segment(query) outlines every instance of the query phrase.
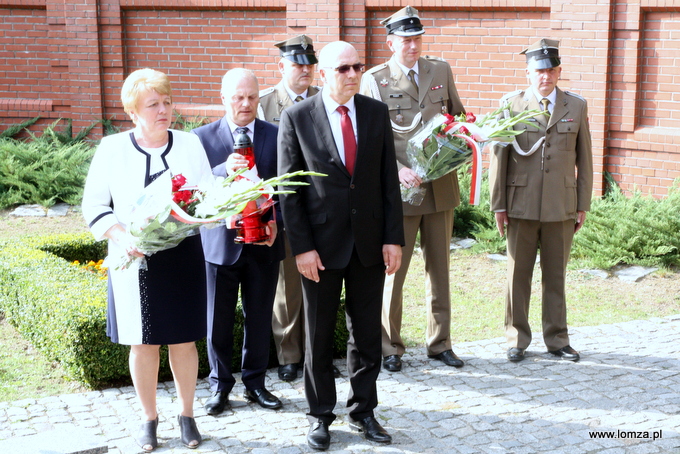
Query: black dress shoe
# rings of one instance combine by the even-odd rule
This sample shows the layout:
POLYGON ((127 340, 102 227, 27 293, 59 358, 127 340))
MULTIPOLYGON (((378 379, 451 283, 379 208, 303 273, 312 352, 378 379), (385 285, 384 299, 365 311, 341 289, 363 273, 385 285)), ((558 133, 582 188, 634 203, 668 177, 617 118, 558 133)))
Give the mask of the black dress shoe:
POLYGON ((382 426, 377 421, 374 417, 370 416, 358 421, 350 420, 349 424, 350 428, 364 433, 366 440, 382 443, 391 443, 392 438, 382 426))
POLYGON ((204 407, 208 415, 218 415, 222 413, 225 409, 228 403, 228 398, 229 392, 225 391, 215 391, 210 399, 206 402, 204 407))
POLYGON ((244 398, 251 402, 256 402, 262 407, 266 409, 278 409, 282 407, 282 403, 279 399, 264 388, 252 390, 245 389, 244 393, 244 398))
POLYGON ((294 380, 297 378, 298 370, 298 364, 292 363, 293 364, 288 364, 278 367, 278 375, 281 380, 289 382, 294 380))
POLYGON ((383 358, 383 365, 384 369, 390 372, 396 372, 401 371, 402 367, 402 363, 400 355, 390 355, 383 358))
POLYGON ((307 437, 307 441, 310 448, 317 450, 327 450, 330 445, 330 436, 329 429, 327 424, 321 421, 317 421, 311 424, 307 437))
POLYGON ((570 346, 568 345, 564 347, 557 350, 549 351, 549 353, 559 357, 564 360, 573 361, 579 361, 580 357, 579 353, 570 346))
POLYGON ((463 367, 464 363, 452 350, 447 350, 435 355, 428 355, 428 357, 439 360, 445 363, 446 365, 456 367, 463 367))
POLYGON ((332 366, 333 374, 334 378, 340 378, 341 376, 341 374, 338 368, 334 365, 332 366))
POLYGON ((522 361, 525 357, 525 350, 527 349, 515 347, 513 348, 508 349, 507 353, 507 357, 509 361, 516 362, 522 361))

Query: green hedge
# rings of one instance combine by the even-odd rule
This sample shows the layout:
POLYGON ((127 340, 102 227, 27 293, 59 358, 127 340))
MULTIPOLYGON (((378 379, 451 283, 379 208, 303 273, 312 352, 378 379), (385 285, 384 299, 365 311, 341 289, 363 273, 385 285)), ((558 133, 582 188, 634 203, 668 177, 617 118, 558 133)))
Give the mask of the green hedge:
MULTIPOLYGON (((0 309, 21 334, 50 359, 61 363, 69 377, 91 387, 99 387, 121 382, 129 383, 128 358, 129 347, 111 343, 106 334, 106 314, 107 284, 105 280, 70 263, 75 260, 82 262, 103 258, 106 254, 104 242, 95 242, 90 234, 67 234, 24 239, 20 242, 0 242, 0 309)), ((339 311, 335 343, 336 355, 345 356, 348 335, 344 322, 344 311, 339 311)), ((243 317, 241 307, 237 308, 235 332, 234 370, 240 370, 243 317)), ((209 371, 205 339, 197 343, 200 363, 199 374, 204 377, 209 371)), ((160 375, 162 380, 171 377, 167 356, 167 350, 163 350, 160 375)), ((276 356, 272 340, 270 366, 276 365, 276 356)))

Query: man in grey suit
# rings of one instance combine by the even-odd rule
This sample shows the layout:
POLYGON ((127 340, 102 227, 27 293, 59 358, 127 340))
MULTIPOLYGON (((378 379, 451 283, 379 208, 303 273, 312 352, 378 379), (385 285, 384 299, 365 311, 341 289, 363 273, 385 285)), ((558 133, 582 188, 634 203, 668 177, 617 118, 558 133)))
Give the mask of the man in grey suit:
MULTIPOLYGON (((206 263, 208 298, 208 328, 207 341, 210 369, 209 381, 214 395, 205 404, 207 414, 217 415, 223 412, 228 402, 228 396, 235 383, 231 365, 234 345, 233 332, 236 306, 240 289, 244 318, 244 338, 242 362, 242 380, 245 387, 244 397, 267 409, 279 409, 282 405, 281 401, 265 388, 265 377, 269 356, 271 318, 279 264, 285 253, 282 241, 276 235, 281 218, 280 214, 267 223, 272 236, 265 244, 235 244, 236 231, 223 226, 202 230, 201 235, 206 263)), ((200 138, 215 176, 224 176, 247 166, 247 158, 234 151, 235 136, 246 133, 253 144, 255 162, 259 176, 264 179, 277 176, 277 126, 255 119, 259 97, 258 82, 253 72, 239 68, 228 71, 222 79, 221 99, 226 109, 226 115, 220 120, 193 130, 200 138)))
POLYGON ((279 173, 307 170, 326 174, 305 179, 309 184, 281 197, 284 219, 292 251, 303 280, 306 340, 304 372, 305 392, 309 408, 307 415, 311 425, 306 439, 312 449, 325 450, 330 446, 329 426, 336 417, 333 412, 337 399, 332 369, 333 337, 336 317, 344 282, 347 325, 350 335, 347 347, 347 357, 350 392, 348 400, 350 427, 364 432, 367 439, 382 443, 391 443, 391 437, 375 418, 374 409, 378 404, 376 384, 381 358, 380 324, 383 282, 386 274, 391 275, 399 269, 403 242, 402 214, 393 138, 386 105, 370 98, 357 94, 363 67, 356 50, 346 42, 338 41, 326 45, 320 53, 319 71, 324 84, 321 93, 283 111, 279 131, 279 173))
POLYGON ((500 106, 511 105, 505 114, 513 116, 523 111, 535 109, 547 110, 549 114, 531 119, 532 125, 521 124, 514 127, 525 131, 510 145, 497 143, 493 146, 490 168, 491 207, 495 214, 498 229, 501 235, 507 234, 508 265, 505 328, 508 345, 507 358, 514 362, 523 360, 532 337, 528 319, 532 275, 538 248, 542 273, 542 324, 544 341, 550 353, 564 360, 577 361, 581 355, 570 346, 567 326, 565 288, 566 268, 574 235, 582 226, 590 206, 593 180, 591 138, 588 122, 587 103, 581 96, 558 89, 557 84, 562 70, 557 40, 541 39, 522 52, 526 56, 527 64, 526 74, 531 87, 511 93, 502 98, 500 106))

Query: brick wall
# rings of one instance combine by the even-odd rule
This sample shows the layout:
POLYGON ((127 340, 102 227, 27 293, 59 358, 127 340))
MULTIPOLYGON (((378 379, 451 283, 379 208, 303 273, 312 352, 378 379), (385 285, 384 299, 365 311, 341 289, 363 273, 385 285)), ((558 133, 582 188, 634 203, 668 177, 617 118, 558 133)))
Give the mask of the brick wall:
MULTIPOLYGON (((0 0, 0 129, 38 115, 43 118, 32 129, 36 131, 59 118, 72 118, 76 131, 101 119, 110 119, 117 127, 130 127, 118 97, 123 80, 133 70, 149 66, 166 72, 171 78, 177 110, 184 116, 219 117, 222 113, 219 97, 220 78, 228 69, 239 66, 254 70, 263 88, 278 83, 277 50, 271 44, 292 35, 305 33, 313 38, 317 49, 338 38, 352 42, 370 67, 390 57, 381 20, 408 3, 403 0, 79 0, 0 0)), ((503 93, 526 87, 524 58, 518 52, 540 37, 559 38, 564 69, 559 87, 577 92, 588 99, 594 150, 597 195, 604 190, 603 172, 609 172, 625 190, 637 189, 663 197, 680 173, 680 134, 674 128, 679 116, 677 88, 680 76, 677 54, 680 47, 680 0, 459 0, 450 3, 439 0, 414 0, 409 3, 419 9, 427 32, 424 36, 424 53, 446 59, 452 66, 458 89, 467 109, 479 114, 495 108, 503 93)))

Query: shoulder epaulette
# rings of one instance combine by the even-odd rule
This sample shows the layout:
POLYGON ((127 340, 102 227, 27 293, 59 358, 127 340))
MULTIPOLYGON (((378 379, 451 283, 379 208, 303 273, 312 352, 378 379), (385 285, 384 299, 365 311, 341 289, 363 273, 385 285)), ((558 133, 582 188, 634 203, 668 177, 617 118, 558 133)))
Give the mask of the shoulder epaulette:
POLYGON ((568 91, 564 91, 565 94, 576 98, 581 100, 585 102, 586 100, 581 95, 568 91))
POLYGON ((275 90, 275 88, 274 87, 270 87, 259 91, 259 96, 262 97, 269 94, 273 93, 275 90))
POLYGON ((387 63, 383 63, 378 65, 364 72, 367 74, 371 74, 378 71, 383 69, 387 67, 388 66, 387 63))
POLYGON ((423 57, 428 60, 438 61, 445 62, 447 61, 442 58, 434 56, 429 56, 427 55, 423 57))
POLYGON ((524 90, 520 89, 506 94, 501 98, 501 102, 502 102, 512 97, 523 94, 524 92, 524 90))

